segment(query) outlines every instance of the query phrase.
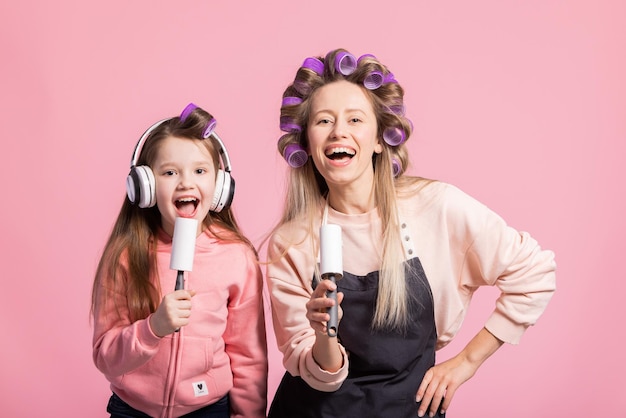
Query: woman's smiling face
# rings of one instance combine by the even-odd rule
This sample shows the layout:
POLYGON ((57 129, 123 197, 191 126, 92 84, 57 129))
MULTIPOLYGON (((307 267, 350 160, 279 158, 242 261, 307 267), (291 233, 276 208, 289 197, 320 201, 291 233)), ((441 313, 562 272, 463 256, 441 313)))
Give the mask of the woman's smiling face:
POLYGON ((161 215, 161 221, 162 227, 169 235, 173 234, 176 217, 194 218, 198 220, 198 235, 202 229, 202 222, 209 212, 215 190, 216 170, 210 153, 200 140, 182 138, 170 136, 160 142, 156 158, 151 168, 155 176, 157 206, 161 215))
POLYGON ((382 152, 382 147, 378 138, 378 130, 377 119, 370 99, 360 86, 347 81, 341 80, 326 85, 318 89, 312 96, 307 132, 309 152, 317 169, 326 181, 331 191, 335 186, 348 186, 353 189, 370 191, 373 183, 373 167, 372 158, 373 154, 382 152))

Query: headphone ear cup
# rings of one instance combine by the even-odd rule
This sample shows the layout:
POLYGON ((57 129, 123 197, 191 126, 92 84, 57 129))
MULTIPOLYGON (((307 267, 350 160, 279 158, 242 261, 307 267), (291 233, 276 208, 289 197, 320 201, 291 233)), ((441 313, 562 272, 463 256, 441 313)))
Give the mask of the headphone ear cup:
POLYGON ((230 174, 230 173, 220 169, 217 173, 215 189, 210 210, 214 212, 220 212, 224 209, 229 207, 233 201, 235 186, 234 180, 230 174))
POLYGON ((126 185, 127 195, 132 204, 136 204, 141 208, 148 208, 154 206, 156 203, 155 179, 152 170, 147 166, 138 166, 132 168, 127 178, 126 185))

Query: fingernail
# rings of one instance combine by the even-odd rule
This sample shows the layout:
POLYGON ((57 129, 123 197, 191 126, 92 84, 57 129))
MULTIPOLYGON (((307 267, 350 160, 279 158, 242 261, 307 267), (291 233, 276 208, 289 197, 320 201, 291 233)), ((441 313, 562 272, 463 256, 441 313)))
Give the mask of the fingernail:
POLYGON ((420 410, 418 412, 418 417, 423 417, 424 415, 424 411, 420 410))

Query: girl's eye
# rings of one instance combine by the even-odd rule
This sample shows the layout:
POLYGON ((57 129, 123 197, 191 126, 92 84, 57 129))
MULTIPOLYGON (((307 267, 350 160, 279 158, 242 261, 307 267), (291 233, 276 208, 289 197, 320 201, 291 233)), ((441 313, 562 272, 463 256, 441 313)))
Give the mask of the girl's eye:
POLYGON ((168 170, 164 172, 164 175, 167 176, 171 176, 175 175, 175 171, 173 170, 168 170))
POLYGON ((203 174, 207 172, 207 170, 203 168, 198 168, 197 170, 196 168, 196 173, 199 174, 203 174))

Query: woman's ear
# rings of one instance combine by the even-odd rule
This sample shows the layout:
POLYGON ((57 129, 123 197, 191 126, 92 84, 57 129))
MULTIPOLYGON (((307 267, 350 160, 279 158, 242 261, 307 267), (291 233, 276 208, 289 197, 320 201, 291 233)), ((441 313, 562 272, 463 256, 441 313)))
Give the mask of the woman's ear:
POLYGON ((378 137, 377 142, 374 148, 374 152, 377 154, 381 154, 383 149, 382 147, 383 147, 381 143, 381 139, 379 138, 378 137))

